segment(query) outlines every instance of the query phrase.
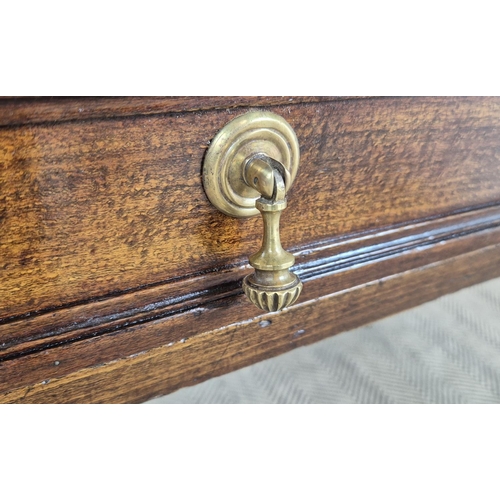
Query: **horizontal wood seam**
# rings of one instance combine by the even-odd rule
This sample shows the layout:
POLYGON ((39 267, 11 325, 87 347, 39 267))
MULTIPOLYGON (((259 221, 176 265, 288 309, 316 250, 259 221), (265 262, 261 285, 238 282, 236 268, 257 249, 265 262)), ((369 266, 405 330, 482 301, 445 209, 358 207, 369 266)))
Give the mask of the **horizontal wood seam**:
POLYGON ((456 224, 449 227, 434 230, 431 234, 423 237, 421 233, 404 238, 395 240, 392 245, 386 246, 383 242, 372 247, 368 246, 356 251, 356 255, 352 257, 348 256, 353 252, 347 252, 347 255, 341 254, 309 263, 305 263, 295 268, 295 272, 304 280, 312 279, 317 276, 323 276, 335 271, 389 257, 416 249, 421 248, 482 231, 495 228, 500 226, 500 219, 497 214, 480 221, 474 221, 464 225, 456 224))
MULTIPOLYGON (((203 332, 184 342, 160 346, 102 364, 84 368, 66 375, 17 387, 0 394, 0 403, 137 403, 242 367, 255 362, 255 358, 274 356, 298 347, 364 324, 374 300, 378 302, 377 290, 379 283, 375 281, 323 296, 319 301, 311 300, 294 306, 275 317, 276 323, 264 331, 259 326, 259 319, 255 318, 244 323, 230 324, 218 329, 203 332), (290 328, 304 313, 314 315, 314 321, 303 336, 296 338, 290 328), (338 321, 329 324, 327 331, 321 318, 328 317, 333 309, 338 316, 338 321), (358 309, 362 304, 361 314, 353 321, 350 314, 351 304, 358 309), (198 363, 185 363, 188 358, 199 359, 201 352, 211 352, 198 363), (244 329, 245 335, 235 336, 244 329), (265 332, 268 341, 262 340, 265 332)), ((379 308, 369 317, 371 321, 433 299, 485 279, 485 274, 493 269, 488 263, 490 259, 481 257, 481 252, 496 257, 500 246, 496 244, 416 269, 388 276, 384 281, 386 297, 395 293, 395 300, 386 301, 387 309, 379 308), (458 271, 468 264, 475 269, 466 279, 456 283, 451 280, 433 282, 432 278, 438 274, 439 269, 446 269, 448 274, 458 271), (398 293, 402 287, 407 290, 412 286, 422 291, 416 303, 411 295, 398 293)))
MULTIPOLYGON (((385 236, 382 231, 365 238, 358 247, 341 251, 336 247, 356 242, 356 238, 327 246, 325 255, 325 241, 318 245, 316 250, 309 248, 294 269, 304 282, 319 279, 333 273, 382 260, 393 258, 413 250, 429 248, 450 240, 500 227, 500 209, 491 209, 464 214, 458 217, 447 217, 434 221, 434 227, 428 223, 417 224, 412 234, 406 235, 402 233, 413 226, 407 225, 385 236), (462 220, 465 215, 470 216, 469 220, 462 220)), ((145 323, 205 307, 212 303, 241 294, 241 276, 245 268, 234 264, 233 268, 239 267, 226 284, 194 290, 188 294, 167 297, 138 307, 124 310, 115 314, 106 314, 100 317, 94 317, 90 314, 87 320, 68 324, 63 327, 26 337, 19 341, 6 342, 0 347, 5 353, 0 360, 13 359, 44 350, 102 335, 135 325, 145 323), (33 347, 11 353, 5 352, 14 347, 22 349, 22 345, 34 341, 42 342, 33 347), (60 336, 75 333, 72 338, 65 339, 60 336)), ((87 303, 91 312, 94 300, 87 303)), ((20 320, 20 327, 27 328, 20 320)), ((159 292, 158 297, 163 297, 159 292)))
MULTIPOLYGON (((480 224, 481 212, 490 209, 499 209, 498 217, 500 221, 500 200, 486 204, 452 211, 442 214, 411 220, 388 226, 333 237, 298 246, 294 246, 287 249, 296 256, 312 254, 319 250, 346 244, 350 241, 372 238, 378 234, 397 232, 411 226, 429 223, 442 223, 446 224, 446 220, 455 216, 478 213, 478 224, 480 224)), ((0 326, 22 320, 69 309, 79 306, 86 305, 128 295, 140 291, 147 290, 197 277, 236 269, 246 265, 246 261, 238 261, 222 266, 199 270, 194 273, 186 274, 168 279, 125 289, 90 298, 85 300, 69 302, 61 306, 45 308, 18 315, 0 318, 0 326)))
MULTIPOLYGON (((240 103, 222 103, 211 106, 206 106, 186 108, 176 108, 152 110, 138 110, 127 112, 97 110, 86 116, 72 116, 46 119, 34 117, 23 119, 10 119, 2 117, 2 107, 21 104, 27 107, 31 105, 36 106, 47 104, 56 104, 58 101, 42 100, 24 100, 20 101, 16 98, 0 100, 0 128, 15 128, 30 125, 49 125, 63 123, 85 122, 96 120, 116 120, 120 119, 150 116, 167 116, 196 113, 201 113, 227 109, 254 108, 274 108, 278 107, 328 103, 363 99, 364 100, 383 99, 390 98, 385 96, 343 96, 319 97, 317 99, 303 100, 296 98, 292 101, 278 99, 274 102, 256 100, 252 101, 246 100, 240 103)), ((67 103, 73 98, 65 98, 67 103)))

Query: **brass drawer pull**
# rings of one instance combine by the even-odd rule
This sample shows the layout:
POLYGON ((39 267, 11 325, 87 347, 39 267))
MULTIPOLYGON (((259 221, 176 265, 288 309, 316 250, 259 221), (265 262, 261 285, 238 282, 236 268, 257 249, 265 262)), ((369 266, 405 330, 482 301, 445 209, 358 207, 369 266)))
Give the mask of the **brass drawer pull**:
POLYGON ((278 311, 293 304, 301 292, 302 284, 298 277, 288 269, 294 264, 294 256, 282 248, 280 240, 279 223, 281 213, 287 206, 286 195, 296 175, 299 162, 299 150, 298 141, 292 128, 282 117, 273 113, 257 111, 240 116, 230 122, 216 135, 207 152, 203 167, 203 183, 207 196, 215 207, 226 214, 235 217, 247 217, 262 213, 264 232, 261 250, 250 256, 249 261, 256 271, 243 280, 243 289, 247 297, 258 307, 267 311, 278 311))

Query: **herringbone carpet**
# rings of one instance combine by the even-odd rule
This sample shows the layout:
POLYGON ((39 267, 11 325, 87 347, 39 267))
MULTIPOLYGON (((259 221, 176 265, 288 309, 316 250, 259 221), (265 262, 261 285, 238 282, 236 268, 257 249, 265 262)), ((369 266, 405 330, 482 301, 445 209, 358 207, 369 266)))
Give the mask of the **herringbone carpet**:
POLYGON ((154 400, 148 403, 500 403, 500 278, 457 292, 416 308, 277 357, 154 400))

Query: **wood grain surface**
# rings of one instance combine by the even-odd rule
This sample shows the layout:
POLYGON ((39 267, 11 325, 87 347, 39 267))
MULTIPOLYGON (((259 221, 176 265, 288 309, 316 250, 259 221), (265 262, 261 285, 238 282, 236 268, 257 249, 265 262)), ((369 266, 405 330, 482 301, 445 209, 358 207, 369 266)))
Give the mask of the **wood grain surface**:
MULTIPOLYGON (((500 225, 500 207, 497 206, 383 231, 346 238, 339 237, 306 246, 295 252, 296 259, 295 272, 308 284, 299 301, 338 291, 345 287, 362 285, 365 280, 371 280, 386 276, 388 272, 401 271, 473 250, 481 246, 495 243, 500 225), (457 236, 470 235, 465 246, 457 236), (321 279, 319 286, 312 281, 321 279), (334 279, 324 280, 334 274, 334 279)), ((193 278, 178 280, 79 305, 66 307, 40 314, 35 314, 0 325, 0 362, 60 345, 98 336, 128 326, 182 313, 192 309, 206 309, 222 299, 233 300, 242 293, 241 282, 243 277, 252 271, 248 264, 222 270, 216 269, 193 278)), ((130 350, 151 348, 156 340, 145 336, 130 344, 130 350)), ((176 337, 166 336, 165 341, 179 340, 185 330, 179 329, 176 337)), ((250 306, 247 310, 248 314, 258 314, 258 310, 250 306)), ((218 313, 217 320, 223 324, 227 320, 218 313)), ((125 345, 120 345, 122 353, 125 345)))
POLYGON ((98 98, 85 101, 89 113, 75 113, 76 99, 4 99, 0 105, 0 131, 0 402, 139 402, 373 320, 500 274, 500 98, 375 98, 365 99, 301 98, 182 98, 98 98), (297 256, 295 270, 306 283, 298 304, 277 315, 262 314, 242 297, 241 280, 250 270, 246 259, 259 246, 262 228, 258 217, 247 220, 232 219, 221 214, 209 204, 201 184, 201 164, 210 139, 232 118, 257 107, 283 115, 295 129, 301 148, 301 165, 282 220, 282 243, 297 256))
POLYGON ((264 106, 303 103, 315 103, 355 98, 351 97, 287 96, 238 97, 218 96, 207 97, 178 96, 170 97, 108 97, 104 98, 74 97, 61 98, 41 97, 20 97, 2 98, 6 101, 0 101, 0 126, 7 125, 25 125, 29 123, 61 122, 71 120, 78 120, 173 113, 214 109, 225 109, 257 105, 264 106))
MULTIPOLYGON (((166 116, 76 122, 0 129, 0 298, 0 320, 101 298, 154 284, 242 264, 258 247, 262 230, 258 216, 247 220, 232 219, 218 212, 205 197, 200 176, 202 161, 208 142, 225 123, 245 110, 213 111, 166 116)), ((352 234, 492 204, 499 200, 500 182, 498 135, 500 123, 500 99, 426 99, 361 100, 305 104, 275 108, 296 130, 302 153, 301 168, 282 219, 282 240, 286 248, 296 248, 335 236, 352 234)))
MULTIPOLYGON (((500 275, 500 246, 499 244, 403 273, 331 294, 323 294, 319 297, 294 306, 280 313, 255 317, 210 330, 204 328, 200 312, 188 312, 187 324, 194 325, 193 334, 157 347, 127 356, 123 355, 111 362, 99 364, 80 370, 69 369, 65 364, 74 362, 81 354, 76 346, 47 351, 44 357, 34 362, 37 367, 44 366, 46 374, 51 373, 51 377, 22 387, 11 385, 10 390, 0 395, 0 403, 137 403, 248 365, 263 359, 367 323, 459 289, 500 275), (63 375, 65 367, 69 374, 63 375)), ((128 333, 139 337, 147 328, 148 334, 161 336, 166 330, 177 328, 170 318, 131 328, 128 333)), ((246 305, 241 297, 236 303, 218 305, 227 313, 231 308, 236 317, 243 317, 246 305)), ((91 349, 97 356, 106 338, 97 338, 91 349)), ((25 375, 30 366, 27 362, 20 372, 25 375)), ((6 362, 7 370, 13 362, 6 362)))
MULTIPOLYGON (((231 281, 249 271, 243 268, 231 276, 217 277, 226 283, 189 296, 187 291, 197 289, 192 283, 185 283, 184 294, 164 298, 165 290, 153 289, 144 297, 133 291, 126 297, 111 299, 100 308, 85 310, 74 308, 67 310, 60 324, 44 332, 39 327, 49 326, 52 314, 22 321, 10 332, 15 334, 31 327, 32 337, 23 338, 21 344, 12 343, 0 365, 0 402, 23 400, 25 393, 36 387, 46 388, 51 381, 59 380, 66 388, 57 397, 58 402, 87 401, 117 402, 123 400, 119 390, 117 394, 105 384, 94 388, 90 395, 72 387, 73 380, 92 374, 99 378, 118 362, 125 363, 159 349, 179 348, 190 339, 197 339, 207 358, 200 359, 190 351, 185 356, 193 355, 178 374, 176 360, 154 375, 163 393, 202 380, 199 376, 183 378, 205 363, 204 378, 214 376, 276 354, 321 337, 337 333, 478 282, 500 275, 500 209, 492 208, 376 234, 344 242, 338 241, 301 256, 298 272, 306 284, 297 304, 292 307, 296 339, 282 343, 277 337, 289 338, 291 328, 280 321, 281 313, 264 314, 247 301, 241 292, 241 281, 231 281), (221 345, 212 335, 228 328, 237 330, 235 342, 248 341, 253 347, 219 364, 209 357, 224 358, 226 349, 232 349, 233 339, 225 338, 221 345), (283 326, 268 343, 258 334, 253 340, 247 325, 258 324, 266 326, 268 322, 283 326), (320 327, 313 321, 311 309, 318 300, 323 306, 319 309, 320 327), (348 297, 353 293, 365 297, 367 301, 353 304, 348 297), (386 282, 398 284, 395 288, 385 286, 386 282), (94 312, 97 316, 85 319, 94 312), (321 302, 328 295, 328 302, 321 302)), ((134 372, 134 401, 145 400, 156 395, 144 390, 150 384, 153 374, 147 371, 141 374, 134 372)), ((109 379, 109 385, 116 387, 116 381, 109 379)))

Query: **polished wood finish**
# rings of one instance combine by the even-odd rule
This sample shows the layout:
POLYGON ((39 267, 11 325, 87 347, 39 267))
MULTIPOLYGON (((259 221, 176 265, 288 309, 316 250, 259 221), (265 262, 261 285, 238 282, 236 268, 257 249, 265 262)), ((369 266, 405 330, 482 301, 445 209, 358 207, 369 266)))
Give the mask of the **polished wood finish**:
POLYGON ((79 118, 68 111, 81 104, 79 100, 3 100, 0 106, 0 143, 0 401, 49 402, 138 402, 362 324, 499 274, 500 230, 500 99, 487 98, 405 98, 381 99, 283 98, 175 101, 121 100, 121 112, 109 97, 86 102, 93 114, 79 118), (241 294, 241 278, 249 272, 246 257, 260 245, 260 219, 238 220, 221 215, 205 198, 199 173, 209 140, 231 118, 246 111, 245 104, 281 113, 296 131, 301 147, 301 166, 283 218, 282 241, 297 257, 296 271, 306 284, 297 305, 279 314, 260 314, 241 294), (15 102, 17 115, 9 115, 15 102))
POLYGON ((119 117, 200 111, 216 109, 228 109, 255 105, 266 106, 287 105, 301 103, 315 103, 348 99, 344 97, 320 97, 288 96, 286 97, 119 97, 95 98, 52 98, 48 97, 34 98, 7 98, 1 103, 0 114, 0 125, 24 125, 28 123, 40 123, 102 118, 114 118, 119 117))
MULTIPOLYGON (((179 326, 185 330, 185 338, 128 356, 118 356, 111 362, 94 365, 86 369, 72 370, 65 376, 62 368, 67 361, 70 369, 76 367, 75 358, 90 351, 94 361, 108 338, 97 338, 92 346, 88 343, 52 350, 27 361, 20 369, 14 362, 5 363, 5 368, 24 375, 29 366, 43 367, 44 374, 53 376, 42 381, 11 389, 0 397, 0 402, 33 403, 79 403, 140 402, 230 371, 372 321, 500 274, 500 245, 496 244, 468 254, 376 281, 335 294, 322 295, 318 298, 290 308, 272 317, 237 321, 224 327, 203 331, 204 323, 200 311, 190 311, 179 326)), ((166 329, 175 329, 177 325, 167 323, 169 319, 151 322, 147 327, 136 326, 127 332, 131 335, 140 336, 146 327, 151 335, 162 336, 166 329)), ((240 318, 248 306, 241 297, 232 308, 241 307, 240 318)), ((218 305, 227 309, 227 302, 218 305)))
MULTIPOLYGON (((1 213, 0 320, 83 302, 174 279, 243 264, 251 252, 258 249, 261 236, 261 221, 257 217, 246 220, 232 219, 218 212, 205 197, 200 176, 203 157, 208 142, 230 118, 245 111, 210 111, 200 116, 193 112, 172 116, 74 122, 0 129, 0 201, 1 213)), ((498 129, 500 125, 500 100, 460 99, 381 99, 292 106, 278 109, 295 128, 302 153, 300 175, 289 196, 289 206, 282 218, 282 240, 286 248, 296 249, 331 237, 372 230, 496 203, 500 182, 498 164, 498 129)))

